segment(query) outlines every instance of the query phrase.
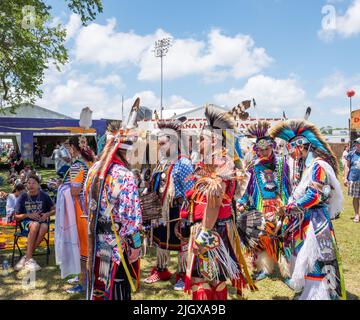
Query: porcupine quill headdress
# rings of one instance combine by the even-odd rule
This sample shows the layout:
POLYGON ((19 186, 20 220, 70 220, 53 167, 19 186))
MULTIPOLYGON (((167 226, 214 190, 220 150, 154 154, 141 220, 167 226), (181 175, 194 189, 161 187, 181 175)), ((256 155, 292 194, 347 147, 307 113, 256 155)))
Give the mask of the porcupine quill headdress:
POLYGON ((252 124, 247 128, 247 132, 250 136, 258 138, 256 139, 261 139, 266 137, 270 137, 268 131, 271 125, 270 124, 268 121, 263 121, 259 120, 258 122, 252 124))
POLYGON ((304 137, 306 144, 311 144, 311 149, 316 157, 320 157, 326 160, 333 168, 337 176, 338 172, 339 174, 338 162, 334 154, 329 145, 323 138, 320 132, 317 127, 313 124, 307 121, 303 120, 289 120, 280 123, 274 127, 270 131, 270 136, 274 139, 279 138, 288 142, 288 143, 294 140, 298 137, 304 137))
POLYGON ((256 147, 259 148, 264 149, 274 144, 274 140, 270 137, 269 132, 271 125, 268 121, 259 120, 259 121, 250 125, 247 129, 247 134, 252 137, 256 138, 256 147))

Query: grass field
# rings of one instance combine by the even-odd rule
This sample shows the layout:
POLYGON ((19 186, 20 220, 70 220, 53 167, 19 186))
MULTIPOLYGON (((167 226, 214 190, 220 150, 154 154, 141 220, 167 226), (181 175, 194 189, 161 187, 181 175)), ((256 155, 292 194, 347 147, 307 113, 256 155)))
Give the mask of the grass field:
MULTIPOLYGON (((54 250, 52 250, 49 266, 46 265, 44 256, 38 256, 37 261, 44 268, 36 274, 36 287, 33 289, 23 286, 24 273, 17 273, 10 268, 6 273, 1 268, 0 281, 0 299, 22 299, 31 300, 35 299, 58 300, 84 299, 84 296, 66 294, 65 289, 72 287, 67 284, 65 280, 60 280, 60 270, 55 265, 54 250)), ((343 265, 347 294, 347 298, 351 300, 358 300, 360 297, 360 276, 359 272, 360 262, 360 224, 353 223, 350 219, 353 215, 351 199, 345 196, 344 210, 339 219, 334 221, 334 225, 343 265)), ((162 299, 173 300, 181 300, 191 298, 182 292, 177 292, 173 290, 174 278, 169 282, 158 283, 151 285, 147 285, 143 281, 149 273, 156 260, 152 247, 147 254, 142 260, 142 273, 140 289, 133 297, 136 300, 144 299, 147 300, 158 300, 162 299)), ((275 276, 270 279, 263 280, 257 284, 259 291, 255 292, 245 292, 245 299, 254 300, 285 300, 292 299, 294 295, 292 291, 283 283, 279 277, 275 276)), ((5 259, 10 261, 11 252, 0 252, 0 266, 5 259)), ((44 181, 53 175, 53 170, 41 170, 44 181)), ((173 272, 176 268, 176 254, 173 253, 170 268, 173 272)), ((230 290, 230 298, 235 300, 236 296, 233 290, 230 290)), ((9 187, 0 187, 0 191, 9 191, 9 187)))

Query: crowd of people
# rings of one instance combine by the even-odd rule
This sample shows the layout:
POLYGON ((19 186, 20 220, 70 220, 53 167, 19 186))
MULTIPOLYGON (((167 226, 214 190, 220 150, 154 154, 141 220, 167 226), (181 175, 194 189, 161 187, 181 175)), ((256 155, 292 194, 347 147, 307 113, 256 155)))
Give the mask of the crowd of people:
MULTIPOLYGON (((85 293, 88 300, 129 300, 140 286, 141 270, 140 262, 146 243, 156 246, 155 265, 143 281, 150 286, 159 281, 168 281, 174 276, 169 268, 172 251, 178 253, 174 289, 190 293, 194 300, 227 300, 229 282, 241 298, 244 290, 258 290, 256 283, 269 276, 278 268, 285 282, 300 300, 337 300, 346 298, 342 266, 332 221, 341 213, 343 197, 338 177, 339 171, 337 159, 317 128, 306 120, 284 121, 272 127, 267 121, 259 121, 248 127, 246 136, 253 139, 253 148, 244 153, 233 148, 236 124, 232 115, 208 106, 205 111, 207 122, 198 137, 198 148, 183 148, 182 123, 187 120, 158 121, 157 128, 151 135, 156 137, 155 150, 147 139, 142 166, 134 165, 135 153, 139 157, 138 143, 145 137, 137 128, 135 118, 130 116, 126 127, 111 124, 96 157, 84 136, 73 136, 62 147, 59 143, 53 153, 57 172, 62 179, 57 195, 56 207, 50 198, 39 189, 39 178, 32 173, 28 176, 26 189, 21 185, 15 187, 11 196, 14 217, 29 234, 26 254, 15 266, 16 271, 25 268, 38 271, 41 267, 33 260, 32 253, 46 233, 51 215, 55 214, 55 258, 63 279, 76 275, 68 281, 74 285, 68 293, 85 293), (152 153, 157 153, 157 164, 149 163, 152 153)), ((359 220, 359 168, 356 163, 360 153, 360 139, 355 150, 347 156, 346 182, 349 186, 349 195, 354 196, 355 219, 359 220)), ((138 99, 131 112, 137 112, 138 99)))

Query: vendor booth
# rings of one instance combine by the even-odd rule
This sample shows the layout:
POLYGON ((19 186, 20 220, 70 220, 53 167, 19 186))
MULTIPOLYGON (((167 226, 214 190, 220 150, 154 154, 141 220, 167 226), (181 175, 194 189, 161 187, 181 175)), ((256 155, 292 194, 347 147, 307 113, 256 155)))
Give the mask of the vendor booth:
POLYGON ((69 117, 38 106, 29 105, 23 105, 17 109, 14 115, 7 107, 4 112, 0 117, 0 136, 16 141, 17 147, 21 153, 24 160, 34 161, 35 148, 40 148, 40 152, 42 159, 42 164, 45 166, 52 164, 51 155, 56 143, 63 143, 69 136, 81 134, 93 138, 88 140, 90 145, 96 150, 96 141, 97 137, 101 136, 105 133, 108 120, 103 119, 99 120, 92 120, 92 127, 88 129, 80 128, 79 119, 74 119, 69 117))

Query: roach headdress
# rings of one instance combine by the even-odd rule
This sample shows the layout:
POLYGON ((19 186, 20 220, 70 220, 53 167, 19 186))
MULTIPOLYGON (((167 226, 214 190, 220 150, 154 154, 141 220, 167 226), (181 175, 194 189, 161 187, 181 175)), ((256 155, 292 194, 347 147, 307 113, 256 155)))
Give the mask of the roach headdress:
POLYGON ((247 134, 251 137, 256 138, 256 148, 265 149, 269 146, 274 146, 274 140, 270 137, 269 132, 271 125, 268 121, 264 121, 260 120, 255 123, 251 124, 247 129, 247 134))
POLYGON ((333 168, 336 174, 339 172, 337 159, 330 147, 328 143, 325 141, 317 127, 313 124, 307 121, 303 120, 289 120, 280 123, 274 127, 270 131, 270 136, 275 139, 275 138, 279 138, 286 141, 290 143, 298 138, 303 138, 304 141, 303 144, 310 144, 311 148, 315 155, 322 158, 328 162, 333 168))

